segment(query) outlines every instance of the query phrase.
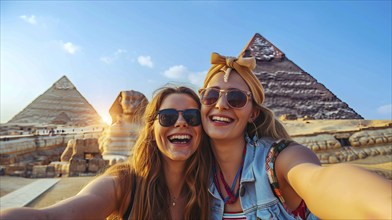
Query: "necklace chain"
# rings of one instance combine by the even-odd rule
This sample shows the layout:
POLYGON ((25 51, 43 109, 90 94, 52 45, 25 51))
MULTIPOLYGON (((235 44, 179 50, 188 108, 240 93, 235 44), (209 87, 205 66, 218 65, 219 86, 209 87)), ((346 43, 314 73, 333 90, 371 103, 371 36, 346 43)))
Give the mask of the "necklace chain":
POLYGON ((176 204, 176 198, 174 196, 172 199, 172 206, 174 207, 176 204))
POLYGON ((174 197, 176 196, 171 197, 171 204, 174 208, 175 205, 176 207, 177 201, 178 200, 182 197, 181 193, 182 195, 181 191, 177 197, 174 197))
POLYGON ((221 169, 219 171, 219 179, 218 176, 216 170, 216 165, 214 161, 213 165, 214 181, 219 193, 223 199, 225 203, 229 204, 233 204, 238 199, 239 193, 239 187, 240 189, 239 185, 236 191, 235 188, 238 178, 240 183, 243 168, 244 160, 246 152, 246 145, 243 152, 242 163, 237 172, 234 180, 233 181, 231 188, 229 186, 225 180, 223 173, 221 169), (228 196, 225 199, 220 188, 219 180, 220 179, 223 184, 225 188, 225 190, 228 196))

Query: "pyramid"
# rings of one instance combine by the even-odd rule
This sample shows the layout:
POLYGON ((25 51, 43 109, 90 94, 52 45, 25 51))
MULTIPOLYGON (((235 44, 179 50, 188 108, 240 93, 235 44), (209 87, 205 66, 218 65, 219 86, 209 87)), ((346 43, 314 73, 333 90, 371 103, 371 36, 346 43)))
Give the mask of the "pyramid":
POLYGON ((284 53, 257 32, 240 54, 244 56, 255 56, 257 63, 254 73, 260 81, 264 88, 266 97, 264 105, 274 111, 276 116, 288 115, 300 118, 307 117, 317 119, 363 119, 363 117, 350 108, 346 103, 342 101, 322 84, 287 58, 284 53))
POLYGON ((52 124, 75 126, 84 126, 100 124, 102 122, 101 118, 89 102, 83 97, 72 83, 66 76, 62 76, 58 81, 53 84, 50 88, 37 98, 19 113, 12 118, 8 123, 29 123, 52 124))

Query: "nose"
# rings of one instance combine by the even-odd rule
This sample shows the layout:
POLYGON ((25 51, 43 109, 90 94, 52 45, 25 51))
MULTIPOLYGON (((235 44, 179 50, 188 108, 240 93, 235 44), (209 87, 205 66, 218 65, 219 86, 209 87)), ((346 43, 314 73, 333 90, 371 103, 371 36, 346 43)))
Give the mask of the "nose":
POLYGON ((175 127, 188 127, 188 123, 187 122, 183 116, 182 114, 184 113, 180 112, 179 111, 179 116, 175 124, 175 127))
POLYGON ((228 109, 229 107, 225 98, 225 94, 221 91, 219 95, 219 97, 215 105, 215 108, 220 109, 228 109))

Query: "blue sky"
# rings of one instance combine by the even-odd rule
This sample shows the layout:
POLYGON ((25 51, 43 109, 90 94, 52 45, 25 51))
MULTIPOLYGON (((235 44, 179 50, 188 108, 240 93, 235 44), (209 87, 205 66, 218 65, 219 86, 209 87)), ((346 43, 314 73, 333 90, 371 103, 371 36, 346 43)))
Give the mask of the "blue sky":
POLYGON ((255 34, 259 33, 285 53, 287 57, 323 84, 338 97, 366 119, 385 119, 392 120, 391 35, 391 1, 186 1, 1 1, 1 122, 5 123, 50 87, 56 81, 66 74, 79 91, 105 119, 109 118, 108 110, 116 97, 121 90, 136 90, 142 92, 150 99, 153 91, 169 82, 179 82, 197 89, 201 84, 204 76, 209 67, 210 54, 215 51, 225 55, 236 56, 255 34))

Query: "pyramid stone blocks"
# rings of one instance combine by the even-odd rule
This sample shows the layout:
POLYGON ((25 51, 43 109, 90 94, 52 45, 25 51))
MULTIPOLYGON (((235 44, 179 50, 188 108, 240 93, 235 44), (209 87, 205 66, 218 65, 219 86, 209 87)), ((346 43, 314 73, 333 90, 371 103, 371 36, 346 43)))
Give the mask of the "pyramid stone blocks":
POLYGON ((241 54, 245 56, 255 56, 257 63, 254 73, 260 81, 264 88, 266 96, 264 105, 274 111, 276 116, 293 115, 299 118, 309 117, 315 119, 364 119, 335 95, 322 84, 295 64, 295 63, 286 58, 285 54, 263 37, 257 33, 244 48, 241 54))

